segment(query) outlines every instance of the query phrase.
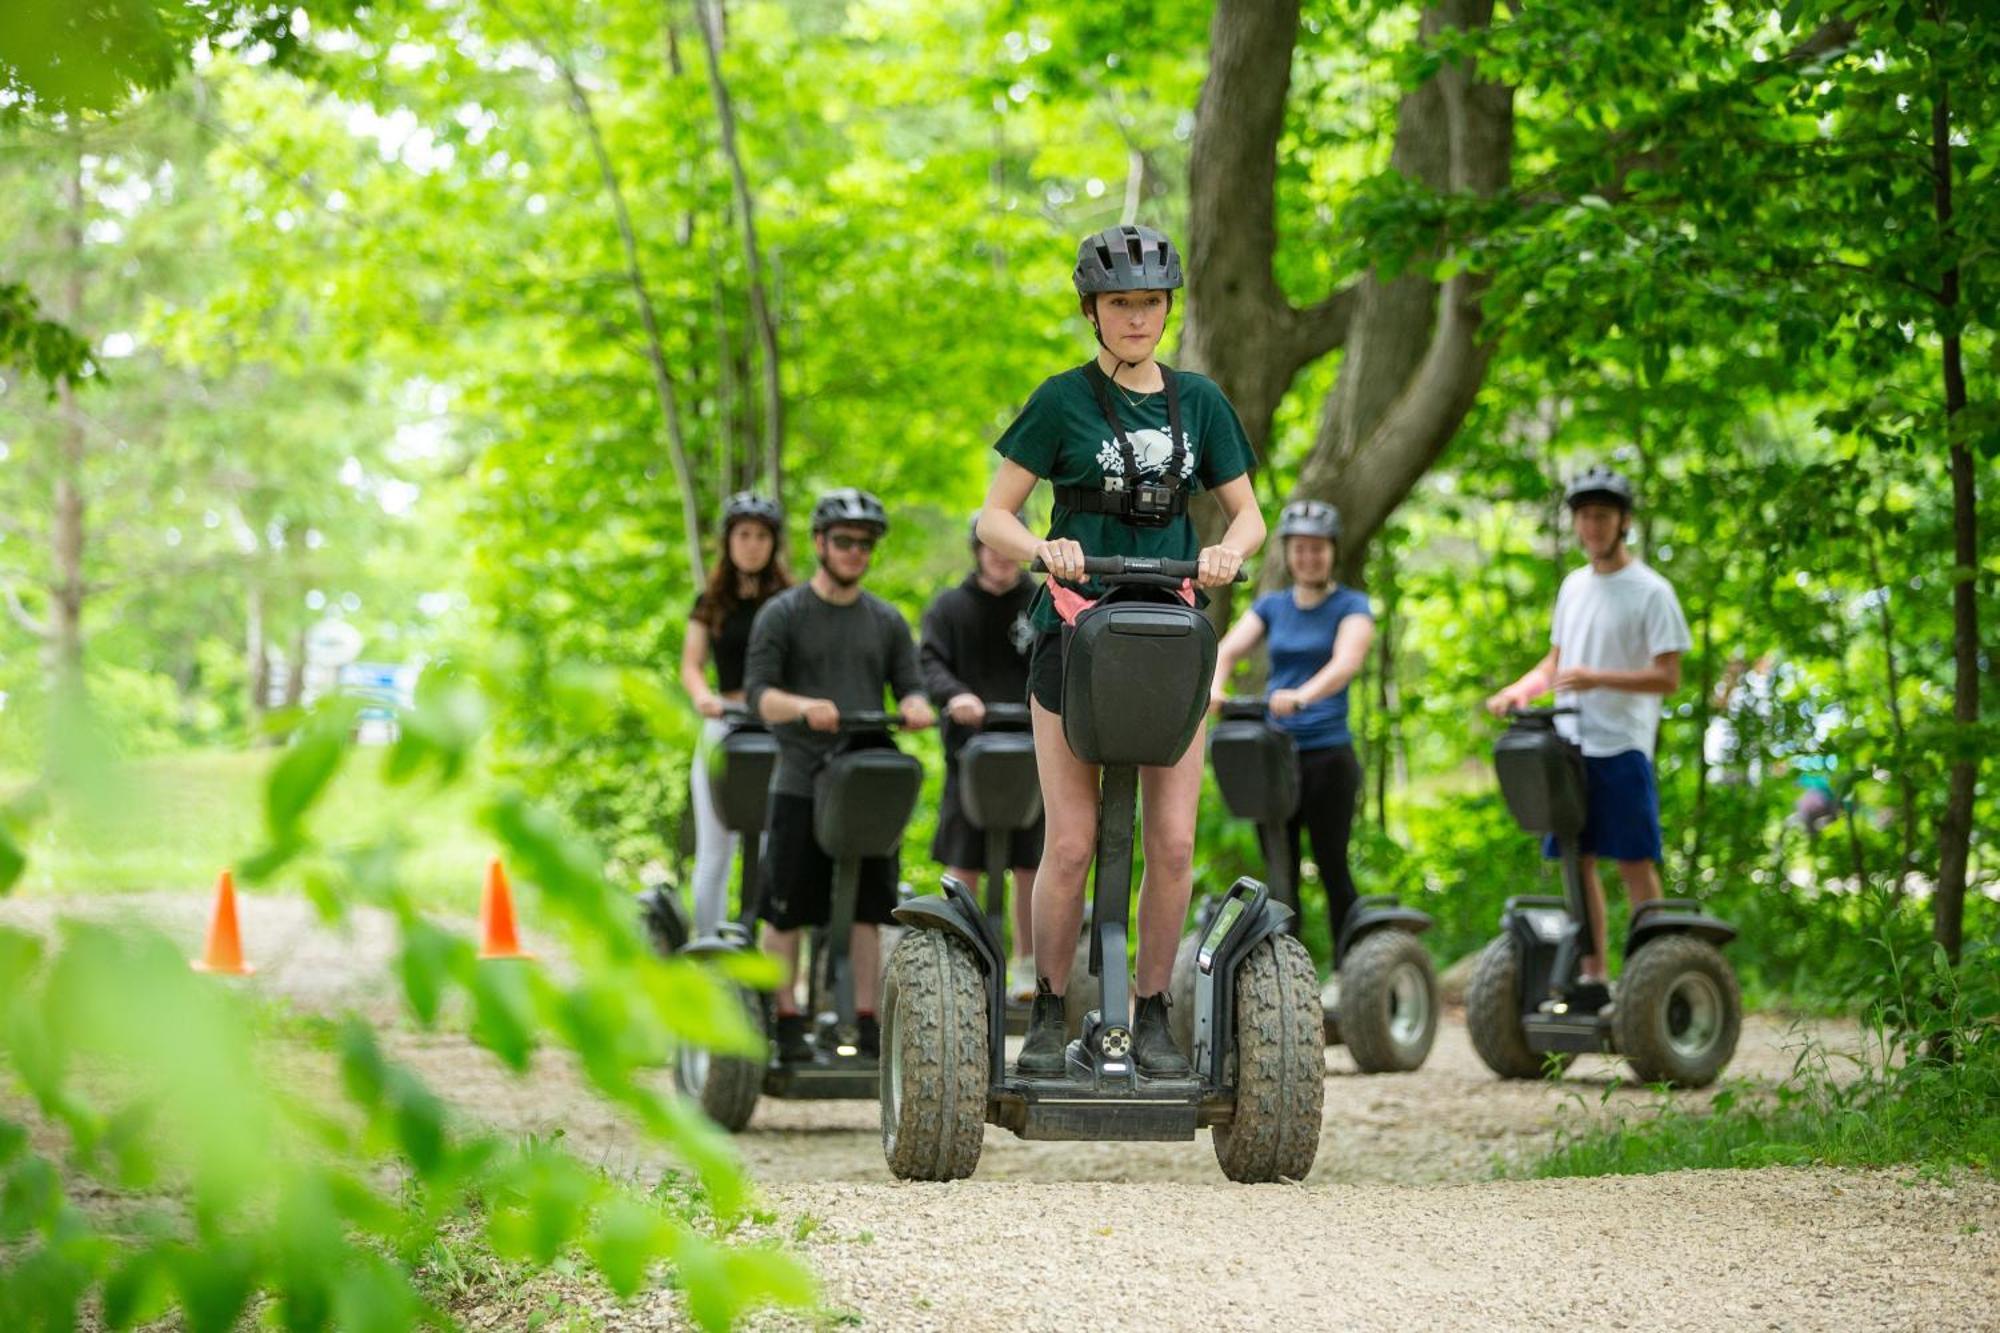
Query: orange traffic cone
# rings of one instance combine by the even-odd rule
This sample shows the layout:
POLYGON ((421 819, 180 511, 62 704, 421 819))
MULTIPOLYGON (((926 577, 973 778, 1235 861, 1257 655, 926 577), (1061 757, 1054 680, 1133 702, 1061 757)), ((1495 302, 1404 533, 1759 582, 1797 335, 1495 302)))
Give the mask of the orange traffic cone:
POLYGON ((528 959, 534 957, 520 947, 509 884, 500 860, 494 857, 489 863, 481 911, 481 947, 478 957, 483 960, 508 959, 528 959))
POLYGON ((232 872, 225 868, 220 873, 203 958, 191 961, 191 966, 198 971, 231 975, 249 975, 255 969, 244 960, 236 904, 232 872))

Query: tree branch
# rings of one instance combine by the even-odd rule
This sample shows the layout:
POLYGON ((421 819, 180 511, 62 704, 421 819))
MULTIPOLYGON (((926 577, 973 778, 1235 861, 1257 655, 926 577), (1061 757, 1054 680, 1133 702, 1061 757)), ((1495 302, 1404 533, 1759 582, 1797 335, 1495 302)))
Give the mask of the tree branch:
POLYGON ((26 608, 20 599, 14 576, 10 574, 0 575, 0 593, 13 620, 28 633, 39 639, 49 639, 51 631, 47 622, 35 618, 26 608))

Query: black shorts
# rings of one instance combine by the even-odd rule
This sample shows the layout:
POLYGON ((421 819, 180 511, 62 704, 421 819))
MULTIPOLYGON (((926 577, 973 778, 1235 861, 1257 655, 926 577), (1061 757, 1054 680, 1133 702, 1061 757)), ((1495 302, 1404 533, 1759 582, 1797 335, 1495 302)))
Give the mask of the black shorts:
POLYGON ((1045 631, 1038 635, 1032 647, 1029 665, 1029 691, 1032 699, 1048 711, 1059 715, 1062 710, 1062 691, 1063 681, 1062 658, 1063 634, 1059 631, 1045 631))
MULTIPOLYGON (((972 825, 963 811, 955 772, 947 777, 940 805, 937 827, 930 849, 932 859, 945 868, 970 869, 983 873, 986 869, 986 833, 972 825)), ((1008 869, 1039 867, 1044 841, 1044 820, 1039 819, 1029 828, 1008 834, 1008 869)))
MULTIPOLYGON (((759 918, 781 931, 827 924, 831 914, 834 864, 817 842, 813 830, 814 803, 810 797, 773 793, 768 806, 766 843, 761 864, 759 918)), ((899 856, 862 858, 855 915, 856 922, 890 924, 897 899, 899 856)))

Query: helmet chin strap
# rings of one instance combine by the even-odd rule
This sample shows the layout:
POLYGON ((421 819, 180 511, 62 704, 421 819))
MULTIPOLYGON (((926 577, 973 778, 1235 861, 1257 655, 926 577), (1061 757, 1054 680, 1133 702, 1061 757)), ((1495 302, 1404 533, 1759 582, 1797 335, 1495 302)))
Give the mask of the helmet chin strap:
POLYGON ((1091 299, 1091 321, 1097 341, 1102 349, 1112 355, 1117 364, 1117 369, 1110 377, 1115 384, 1118 373, 1137 368, 1142 361, 1126 361, 1110 348, 1103 338, 1100 321, 1097 310, 1097 293, 1091 299))

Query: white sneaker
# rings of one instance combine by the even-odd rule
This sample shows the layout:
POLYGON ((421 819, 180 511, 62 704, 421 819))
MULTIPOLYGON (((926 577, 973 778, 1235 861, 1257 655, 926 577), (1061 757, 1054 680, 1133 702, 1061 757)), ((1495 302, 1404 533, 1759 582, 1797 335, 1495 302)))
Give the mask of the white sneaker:
POLYGON ((1009 962, 1007 972, 1007 997, 1010 1003, 1031 1004, 1036 996, 1037 977, 1032 959, 1013 958, 1009 962))

